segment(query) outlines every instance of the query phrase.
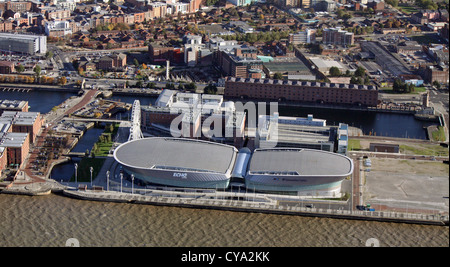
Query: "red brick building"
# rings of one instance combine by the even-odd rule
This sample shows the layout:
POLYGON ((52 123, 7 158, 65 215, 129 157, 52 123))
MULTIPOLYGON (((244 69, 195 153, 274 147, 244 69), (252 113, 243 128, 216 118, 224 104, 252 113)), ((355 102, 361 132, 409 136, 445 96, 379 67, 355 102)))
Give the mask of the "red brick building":
POLYGON ((371 106, 376 106, 378 103, 378 88, 375 86, 369 86, 349 84, 341 84, 313 82, 290 81, 266 79, 245 79, 241 78, 227 77, 225 80, 225 85, 224 98, 237 98, 261 100, 289 101, 294 102, 324 103, 327 104, 345 104, 371 106))
POLYGON ((15 72, 14 62, 8 61, 0 61, 0 74, 10 74, 15 72))
POLYGON ((30 143, 29 142, 29 133, 17 133, 11 132, 13 133, 8 133, 4 134, 0 139, 0 147, 4 148, 3 154, 6 152, 6 160, 8 166, 17 166, 19 169, 21 165, 25 160, 29 152, 30 143))

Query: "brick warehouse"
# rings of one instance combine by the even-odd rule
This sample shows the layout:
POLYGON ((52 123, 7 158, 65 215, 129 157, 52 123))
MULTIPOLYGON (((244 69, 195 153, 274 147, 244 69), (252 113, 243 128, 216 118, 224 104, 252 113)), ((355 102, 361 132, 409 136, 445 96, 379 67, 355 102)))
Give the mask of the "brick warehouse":
POLYGON ((369 106, 377 106, 378 102, 378 88, 375 86, 371 86, 348 84, 326 83, 298 81, 288 81, 284 80, 239 78, 227 77, 225 80, 225 85, 224 98, 240 98, 247 99, 270 100, 297 102, 305 102, 335 104, 347 104, 369 106))

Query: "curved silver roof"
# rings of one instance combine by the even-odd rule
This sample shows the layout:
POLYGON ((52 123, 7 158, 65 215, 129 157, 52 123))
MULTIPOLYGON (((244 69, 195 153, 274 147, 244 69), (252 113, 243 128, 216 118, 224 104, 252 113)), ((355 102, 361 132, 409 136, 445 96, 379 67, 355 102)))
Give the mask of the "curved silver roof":
POLYGON ((349 176, 353 171, 353 161, 348 157, 338 154, 319 150, 290 148, 274 148, 272 149, 256 149, 253 154, 248 169, 248 174, 261 175, 273 175, 302 176, 349 176))
POLYGON ((204 141, 191 139, 156 137, 146 138, 133 140, 120 145, 114 152, 114 158, 121 164, 129 167, 145 169, 151 169, 192 172, 209 172, 226 174, 230 174, 235 164, 237 153, 237 149, 232 146, 204 141))

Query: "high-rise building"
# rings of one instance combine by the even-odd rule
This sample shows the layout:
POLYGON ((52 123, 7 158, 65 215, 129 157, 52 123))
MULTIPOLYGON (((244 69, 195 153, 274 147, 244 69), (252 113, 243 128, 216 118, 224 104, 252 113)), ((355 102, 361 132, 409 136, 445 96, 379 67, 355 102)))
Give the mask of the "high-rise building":
POLYGON ((322 41, 324 44, 345 45, 353 45, 354 43, 354 34, 343 30, 339 27, 335 28, 328 28, 323 30, 323 36, 322 41))
POLYGON ((305 31, 301 31, 297 33, 291 34, 289 36, 289 43, 296 45, 297 44, 314 43, 315 41, 315 36, 316 30, 314 29, 306 29, 305 31))

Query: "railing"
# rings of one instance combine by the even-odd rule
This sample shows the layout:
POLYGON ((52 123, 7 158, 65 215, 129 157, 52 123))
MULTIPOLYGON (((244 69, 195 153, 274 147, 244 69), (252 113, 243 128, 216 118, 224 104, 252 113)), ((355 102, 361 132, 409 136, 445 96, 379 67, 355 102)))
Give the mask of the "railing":
POLYGON ((291 214, 308 214, 312 216, 319 215, 326 216, 330 215, 337 218, 342 217, 349 218, 362 219, 391 220, 417 222, 419 223, 424 222, 441 223, 448 222, 450 216, 437 213, 433 214, 411 213, 407 213, 384 211, 357 211, 338 209, 312 208, 300 206, 279 205, 277 201, 268 201, 256 194, 239 195, 239 197, 245 200, 236 200, 232 198, 238 195, 234 192, 207 193, 193 192, 165 191, 150 189, 134 189, 132 194, 130 194, 132 189, 123 187, 121 193, 119 186, 115 185, 110 187, 117 191, 106 191, 88 194, 95 198, 114 200, 138 201, 152 203, 190 205, 202 207, 215 207, 237 209, 244 209, 249 211, 286 213, 291 214))

